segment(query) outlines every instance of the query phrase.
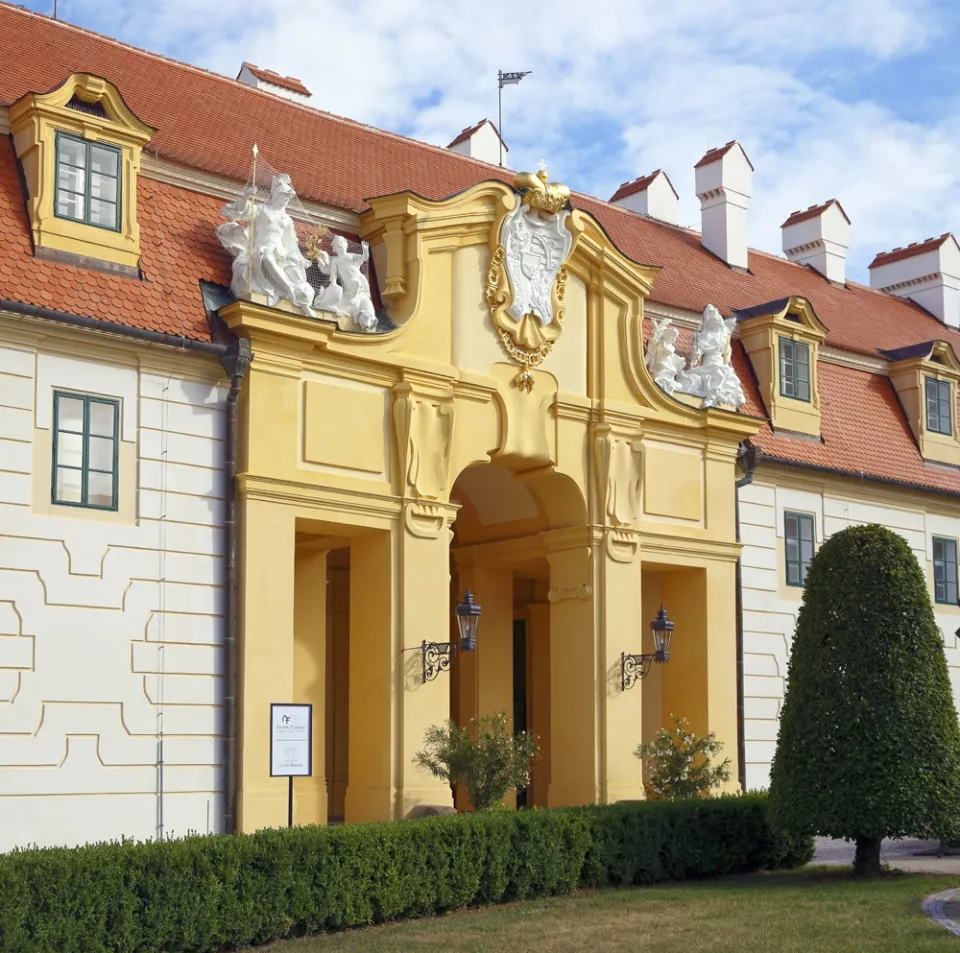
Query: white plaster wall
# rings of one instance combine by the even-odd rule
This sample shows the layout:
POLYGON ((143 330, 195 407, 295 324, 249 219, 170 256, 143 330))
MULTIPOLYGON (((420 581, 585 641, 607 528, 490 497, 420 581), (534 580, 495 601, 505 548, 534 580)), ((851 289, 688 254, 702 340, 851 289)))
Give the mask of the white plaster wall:
MULTIPOLYGON (((881 504, 830 488, 800 489, 757 482, 739 490, 742 551, 744 649, 744 721, 747 788, 768 788, 770 767, 774 754, 790 649, 803 589, 785 585, 784 510, 814 514, 817 547, 831 534, 851 525, 875 522, 899 532, 914 550, 926 574, 932 600, 932 537, 937 536, 960 539, 960 519, 937 513, 937 498, 931 495, 927 508, 881 504)), ((954 634, 960 624, 960 608, 934 604, 938 624, 943 634, 955 698, 960 700, 960 644, 954 634)))
POLYGON ((221 602, 224 388, 169 377, 111 363, 80 360, 0 344, 0 852, 16 846, 66 844, 122 837, 151 838, 217 830, 221 815, 222 606, 221 602), (52 389, 63 388, 122 400, 122 441, 136 447, 135 510, 128 522, 106 522, 93 511, 72 510, 70 517, 35 513, 35 480, 49 492, 50 473, 33 473, 34 440, 50 441, 52 389), (163 770, 159 768, 160 731, 163 735, 163 770))

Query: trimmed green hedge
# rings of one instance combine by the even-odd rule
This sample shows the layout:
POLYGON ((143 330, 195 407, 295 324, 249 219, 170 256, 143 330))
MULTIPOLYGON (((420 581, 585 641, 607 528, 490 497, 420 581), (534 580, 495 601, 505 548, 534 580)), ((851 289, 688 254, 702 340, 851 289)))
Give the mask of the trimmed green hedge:
POLYGON ((645 802, 599 807, 458 815, 406 822, 270 830, 251 835, 216 835, 164 842, 124 843, 18 851, 0 856, 0 949, 9 953, 206 953, 308 933, 433 914, 471 906, 571 892, 577 887, 650 883, 670 879, 715 876, 804 863, 812 856, 812 841, 776 835, 768 825, 765 797, 751 795, 689 802, 645 802))

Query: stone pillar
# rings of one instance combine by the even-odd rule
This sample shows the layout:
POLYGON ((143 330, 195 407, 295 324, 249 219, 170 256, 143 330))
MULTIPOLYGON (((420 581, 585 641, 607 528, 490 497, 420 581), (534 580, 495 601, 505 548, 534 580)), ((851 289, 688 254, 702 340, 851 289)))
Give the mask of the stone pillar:
POLYGON ((601 695, 601 769, 600 800, 604 803, 644 798, 643 764, 633 753, 642 739, 643 723, 643 702, 646 680, 638 680, 627 690, 622 689, 621 658, 623 653, 632 654, 645 652, 641 589, 641 570, 638 538, 629 532, 609 529, 596 552, 596 575, 598 584, 599 636, 603 684, 597 688, 601 695))
POLYGON ((418 509, 388 532, 374 532, 355 538, 351 544, 349 735, 349 759, 345 815, 348 822, 401 818, 416 804, 451 804, 450 786, 413 765, 413 756, 423 745, 425 728, 443 723, 449 716, 449 674, 441 672, 435 679, 424 683, 420 643, 449 641, 449 522, 453 514, 448 507, 404 504, 418 509))
POLYGON ((710 561, 703 567, 662 572, 662 601, 675 624, 670 662, 662 667, 664 721, 672 714, 687 718, 696 733, 704 735, 712 731, 724 746, 721 759, 730 758, 731 781, 727 790, 737 790, 737 729, 735 564, 731 561, 710 561))
MULTIPOLYGON (((413 649, 402 654, 402 680, 397 684, 400 695, 400 739, 395 817, 403 817, 417 804, 453 805, 449 783, 436 778, 413 764, 414 755, 423 748, 425 731, 428 727, 441 725, 450 718, 450 672, 441 672, 434 680, 424 683, 420 646, 422 642, 447 642, 451 640, 449 593, 450 583, 450 527, 456 512, 454 508, 438 504, 406 503, 403 529, 399 529, 401 561, 396 584, 399 595, 400 625, 400 648, 413 649)), ((450 660, 454 666, 461 660, 456 656, 450 660)))
POLYGON ((345 821, 391 820, 393 813, 396 743, 395 686, 402 664, 398 653, 394 619, 393 580, 395 569, 392 534, 388 531, 371 532, 350 541, 350 648, 348 704, 349 711, 348 780, 345 801, 345 821))
POLYGON ((730 758, 730 780, 724 790, 739 791, 739 767, 737 738, 739 713, 737 706, 735 563, 716 561, 706 567, 706 605, 710 608, 706 615, 707 653, 709 664, 706 678, 707 686, 707 726, 725 746, 719 760, 730 758))
POLYGON ((287 826, 287 783, 285 779, 270 777, 270 703, 292 701, 294 691, 294 619, 295 519, 291 507, 246 498, 242 504, 241 531, 241 574, 239 613, 240 623, 238 685, 238 829, 247 833, 266 827, 287 826))
POLYGON ((328 817, 326 770, 326 727, 327 591, 327 551, 297 550, 295 564, 294 626, 294 702, 312 704, 313 726, 312 777, 297 779, 294 783, 295 808, 294 819, 296 824, 326 824, 328 817))
MULTIPOLYGON (((596 619, 594 609, 589 546, 574 542, 567 548, 551 547, 547 555, 550 568, 550 729, 555 743, 551 744, 551 772, 546 801, 550 807, 590 804, 598 800, 600 760, 597 694, 600 689, 597 667, 596 619)), ((582 529, 579 534, 582 540, 586 534, 582 529)))

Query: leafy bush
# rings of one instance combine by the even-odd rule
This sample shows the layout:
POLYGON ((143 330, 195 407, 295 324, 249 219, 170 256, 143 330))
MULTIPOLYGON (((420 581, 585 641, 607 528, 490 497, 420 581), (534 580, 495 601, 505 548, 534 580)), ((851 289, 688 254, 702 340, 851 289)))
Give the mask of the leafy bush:
POLYGON ((712 733, 703 738, 690 731, 688 720, 671 715, 675 729, 661 728, 653 741, 640 744, 635 753, 636 757, 646 759, 651 769, 650 780, 644 784, 648 798, 655 800, 673 800, 708 796, 730 779, 729 758, 718 764, 713 764, 710 759, 722 752, 723 746, 712 733))
POLYGON ((430 726, 425 733, 425 749, 415 754, 414 763, 440 778, 464 788, 475 811, 489 810, 502 800, 509 790, 528 785, 530 778, 532 761, 539 752, 535 740, 527 731, 514 734, 510 731, 506 714, 502 713, 472 719, 468 728, 460 728, 452 721, 447 721, 444 726, 430 726))
POLYGON ((778 823, 788 830, 857 840, 857 872, 878 873, 880 842, 883 837, 945 838, 953 834, 960 814, 960 735, 941 634, 936 624, 923 572, 907 543, 898 534, 877 525, 846 528, 825 542, 809 567, 792 650, 770 790, 771 806, 778 823))
POLYGON ((768 824, 765 798, 754 795, 685 802, 637 803, 601 807, 478 813, 405 822, 267 830, 251 835, 215 835, 178 841, 112 844, 20 851, 0 856, 0 949, 9 953, 207 953, 294 936, 505 901, 568 893, 578 887, 651 883, 671 878, 715 876, 807 862, 813 849, 809 839, 778 836, 768 824))

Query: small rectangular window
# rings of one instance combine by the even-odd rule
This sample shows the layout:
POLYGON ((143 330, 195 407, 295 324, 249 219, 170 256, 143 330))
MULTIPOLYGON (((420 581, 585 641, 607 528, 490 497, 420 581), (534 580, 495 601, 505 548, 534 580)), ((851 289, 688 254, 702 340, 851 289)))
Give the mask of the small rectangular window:
POLYGON ((810 402, 810 368, 809 345, 786 338, 781 337, 779 341, 780 373, 780 393, 784 396, 810 402))
POLYGON ((54 393, 52 503, 110 510, 117 510, 117 487, 119 424, 119 401, 61 392, 54 393))
POLYGON ((925 377, 926 414, 927 430, 947 435, 952 435, 951 393, 952 389, 949 381, 941 381, 931 377, 925 377))
POLYGON ((119 208, 121 187, 120 152, 115 147, 90 142, 59 132, 56 138, 56 167, 55 212, 57 216, 113 230, 119 230, 119 208))
POLYGON ((935 594, 935 601, 942 604, 957 605, 958 595, 957 540, 934 537, 933 542, 935 594))
POLYGON ((786 583, 792 586, 803 586, 807 570, 814 554, 814 519, 812 515, 789 512, 785 513, 786 583))

